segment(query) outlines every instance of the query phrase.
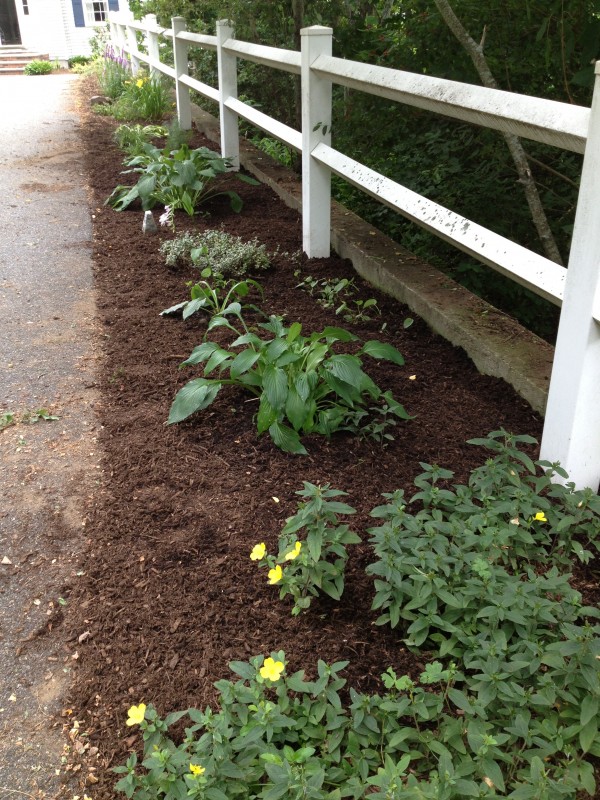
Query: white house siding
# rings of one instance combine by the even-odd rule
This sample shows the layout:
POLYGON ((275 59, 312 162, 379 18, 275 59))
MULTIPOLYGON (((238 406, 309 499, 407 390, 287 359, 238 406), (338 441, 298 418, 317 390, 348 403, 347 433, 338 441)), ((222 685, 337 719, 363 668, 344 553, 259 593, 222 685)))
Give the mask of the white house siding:
MULTIPOLYGON (((95 26, 78 27, 75 23, 72 0, 27 0, 29 14, 24 14, 22 0, 15 0, 22 45, 27 49, 49 55, 50 60, 57 60, 64 64, 73 55, 91 55, 90 39, 95 35, 95 26)), ((120 0, 119 7, 125 11, 129 10, 126 0, 120 0)))

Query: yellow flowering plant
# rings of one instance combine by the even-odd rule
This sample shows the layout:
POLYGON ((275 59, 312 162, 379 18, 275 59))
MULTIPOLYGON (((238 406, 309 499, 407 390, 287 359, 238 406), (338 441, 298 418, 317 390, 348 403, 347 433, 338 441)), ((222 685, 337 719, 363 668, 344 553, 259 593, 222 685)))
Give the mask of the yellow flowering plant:
POLYGON ((259 566, 268 568, 268 584, 279 586, 281 599, 291 594, 294 601, 292 615, 296 616, 309 607, 313 598, 322 592, 336 600, 340 600, 344 587, 344 571, 348 556, 346 545, 359 543, 361 538, 344 524, 339 524, 338 516, 355 514, 355 509, 336 499, 346 493, 330 488, 329 484, 318 486, 304 481, 304 489, 296 493, 306 499, 299 504, 297 514, 288 519, 279 537, 279 548, 277 556, 269 554, 264 543, 256 544, 250 554, 251 560, 257 561, 259 566), (305 540, 300 540, 297 533, 304 530, 305 540))

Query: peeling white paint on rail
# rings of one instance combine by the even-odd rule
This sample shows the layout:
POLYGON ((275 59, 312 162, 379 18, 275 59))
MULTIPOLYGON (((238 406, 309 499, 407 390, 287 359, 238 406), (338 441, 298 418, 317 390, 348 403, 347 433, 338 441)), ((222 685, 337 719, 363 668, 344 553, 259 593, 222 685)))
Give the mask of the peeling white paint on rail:
POLYGON ((301 57, 299 52, 251 43, 238 40, 232 38, 226 41, 224 45, 225 50, 240 57, 265 66, 269 66, 280 70, 296 74, 300 74, 301 68, 301 57))
POLYGON ((561 306, 567 269, 435 203, 370 169, 324 144, 318 144, 311 154, 318 162, 326 165, 336 174, 397 211, 407 218, 470 255, 557 305, 561 306))
POLYGON ((329 78, 335 83, 458 119, 580 153, 584 153, 590 118, 590 108, 535 97, 391 69, 328 56, 321 56, 312 64, 312 69, 321 76, 329 78))

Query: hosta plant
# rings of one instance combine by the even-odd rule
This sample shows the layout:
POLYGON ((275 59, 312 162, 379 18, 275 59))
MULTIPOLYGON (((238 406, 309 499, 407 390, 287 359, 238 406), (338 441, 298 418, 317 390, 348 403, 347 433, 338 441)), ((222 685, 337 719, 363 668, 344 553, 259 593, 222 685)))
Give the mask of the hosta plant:
POLYGON ((300 437, 311 432, 328 436, 343 429, 358 434, 369 435, 369 419, 356 420, 356 412, 384 402, 391 411, 390 425, 398 419, 411 419, 403 407, 389 392, 381 390, 362 368, 364 356, 386 360, 399 365, 404 363, 402 356, 393 346, 376 340, 366 341, 354 354, 336 353, 334 346, 338 343, 358 342, 357 337, 343 329, 330 327, 303 337, 301 324, 297 322, 286 328, 281 317, 271 316, 268 322, 259 324, 263 337, 246 327, 239 303, 232 303, 221 316, 212 317, 207 334, 216 327, 226 327, 237 336, 227 349, 214 341, 207 341, 195 348, 182 366, 204 365, 204 376, 192 380, 179 391, 171 407, 168 422, 176 423, 210 406, 222 388, 231 385, 243 388, 259 400, 256 422, 259 435, 268 431, 276 445, 287 452, 306 454, 300 437))
POLYGON ((360 543, 360 537, 345 524, 339 522, 338 515, 354 515, 355 509, 338 499, 347 493, 330 488, 329 484, 320 487, 304 481, 304 488, 296 493, 305 500, 298 505, 298 512, 287 520, 279 538, 278 556, 270 555, 264 543, 253 546, 250 556, 259 566, 268 568, 268 583, 279 587, 281 599, 291 594, 294 601, 292 615, 297 615, 310 606, 312 598, 322 592, 339 601, 344 589, 344 572, 348 558, 347 545, 360 543))
POLYGON ((251 308, 258 311, 256 306, 246 302, 247 296, 253 291, 262 297, 263 293, 262 286, 256 281, 251 279, 241 280, 224 280, 220 274, 213 276, 210 268, 202 271, 202 279, 196 283, 189 283, 191 300, 181 302, 170 307, 161 312, 161 315, 167 315, 181 311, 184 320, 198 311, 206 312, 210 317, 227 314, 233 302, 247 310, 251 308))
MULTIPOLYGON (((190 216, 194 215, 201 204, 218 195, 228 195, 233 211, 241 211, 242 201, 238 194, 231 190, 220 190, 215 184, 216 179, 229 171, 231 167, 230 161, 205 147, 191 149, 185 144, 176 150, 160 149, 149 143, 144 146, 144 152, 128 160, 124 174, 135 173, 141 175, 134 186, 118 185, 105 202, 117 211, 122 211, 135 201, 139 200, 143 210, 150 210, 157 204, 165 206, 171 214, 177 210, 183 210, 190 216)), ((236 173, 239 179, 255 185, 255 180, 236 173)))

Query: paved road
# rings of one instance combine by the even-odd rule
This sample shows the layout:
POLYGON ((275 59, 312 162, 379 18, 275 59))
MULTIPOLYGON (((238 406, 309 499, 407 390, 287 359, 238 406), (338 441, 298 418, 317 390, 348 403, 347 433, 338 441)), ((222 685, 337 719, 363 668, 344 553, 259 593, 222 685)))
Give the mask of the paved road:
POLYGON ((59 74, 46 76, 0 76, 0 468, 0 799, 72 797, 60 791, 64 776, 61 766, 65 739, 61 725, 52 726, 53 715, 61 710, 77 645, 63 641, 60 616, 68 611, 68 583, 77 580, 78 556, 85 544, 85 503, 100 473, 94 437, 94 305, 91 253, 91 222, 78 133, 79 123, 73 92, 77 75, 59 74), (47 409, 57 420, 31 422, 38 410, 47 409), (11 412, 17 424, 2 428, 2 415, 11 412))

